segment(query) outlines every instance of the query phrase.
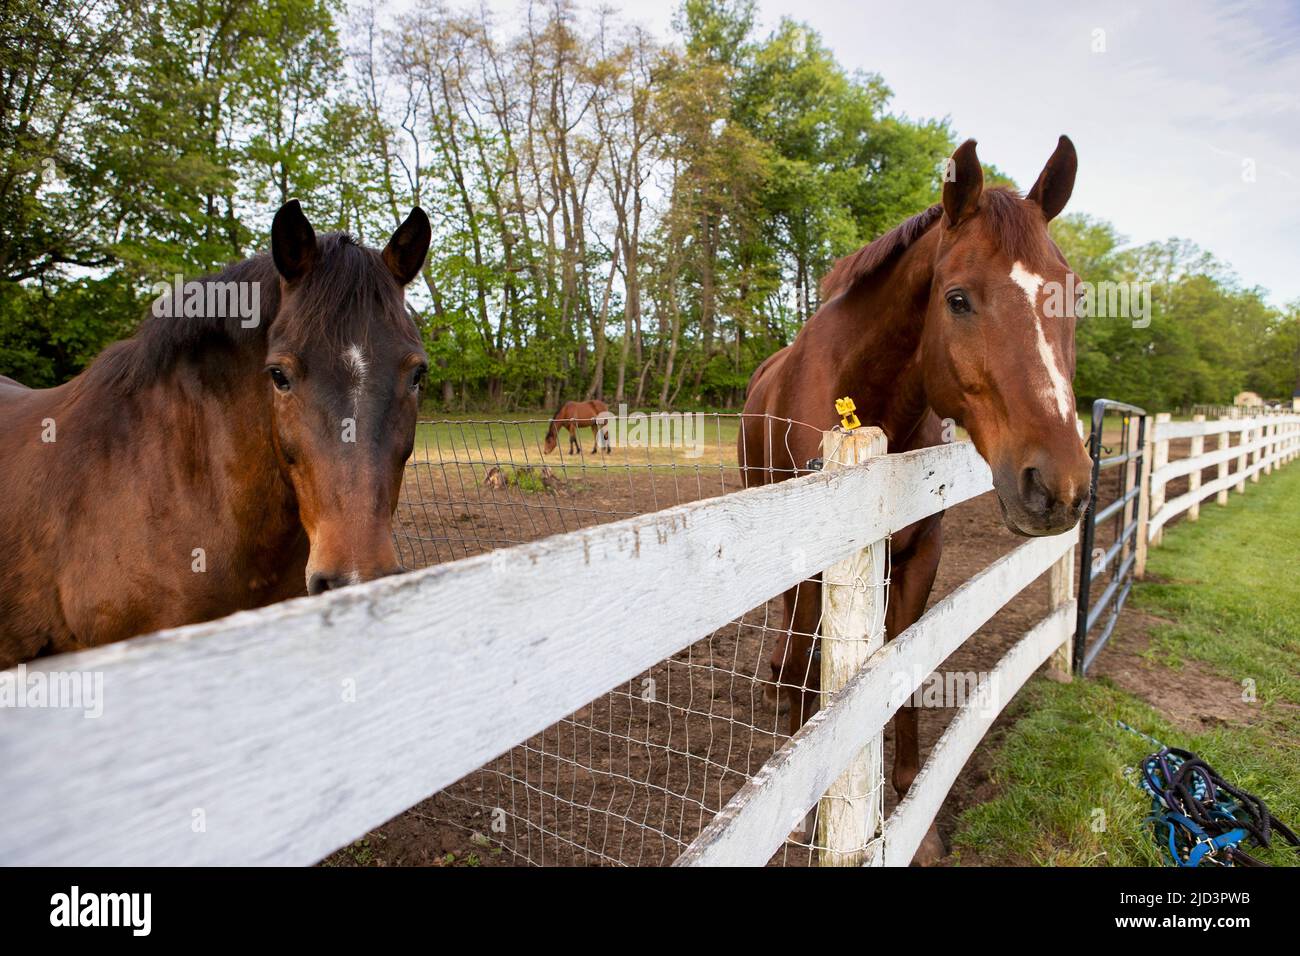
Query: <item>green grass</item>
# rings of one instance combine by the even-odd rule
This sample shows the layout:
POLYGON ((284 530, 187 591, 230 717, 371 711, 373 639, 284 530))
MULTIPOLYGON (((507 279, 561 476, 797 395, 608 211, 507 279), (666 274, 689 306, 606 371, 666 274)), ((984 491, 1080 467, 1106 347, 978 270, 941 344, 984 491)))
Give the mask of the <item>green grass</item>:
POLYGON ((514 470, 509 479, 511 483, 523 491, 530 493, 540 493, 545 491, 546 487, 542 476, 535 470, 531 468, 520 468, 514 470))
POLYGON ((589 467, 661 466, 665 467, 735 465, 739 418, 733 414, 703 413, 703 419, 692 422, 692 448, 681 447, 680 438, 686 434, 673 428, 669 436, 679 438, 679 444, 615 448, 608 454, 591 454, 594 440, 591 428, 579 428, 577 436, 582 449, 579 455, 569 456, 569 432, 561 429, 557 449, 548 455, 542 453, 550 416, 542 413, 522 413, 502 414, 481 413, 464 415, 429 415, 417 425, 414 457, 416 461, 453 462, 491 462, 518 466, 582 461, 589 467))
MULTIPOLYGON (((1060 685, 1041 679, 1033 681, 1014 705, 1017 717, 994 758, 992 772, 999 796, 962 814, 954 843, 959 858, 989 864, 1088 865, 1154 865, 1160 862, 1153 842, 1142 826, 1148 802, 1124 777, 1124 771, 1152 749, 1145 741, 1113 728, 1116 717, 1170 744, 1196 751, 1230 781, 1263 798, 1273 812, 1294 828, 1300 824, 1300 547, 1300 466, 1293 464, 1230 498, 1228 507, 1206 504, 1197 523, 1182 522, 1167 531, 1163 547, 1151 551, 1147 580, 1135 586, 1132 602, 1169 622, 1156 626, 1147 656, 1157 666, 1177 672, 1190 666, 1223 679, 1225 688, 1252 680, 1257 698, 1248 724, 1223 725, 1198 735, 1181 732, 1152 707, 1101 678, 1060 685)), ((1257 853, 1266 863, 1300 865, 1300 855, 1276 840, 1273 849, 1257 853)))
POLYGON ((1261 702, 1268 706, 1282 700, 1300 706, 1300 467, 1293 463, 1254 484, 1248 482, 1246 495, 1230 494, 1228 506, 1203 505, 1199 522, 1183 522, 1166 532, 1163 546, 1150 552, 1147 581, 1135 590, 1136 603, 1174 621, 1156 632, 1153 647, 1164 662, 1174 667, 1184 659, 1200 660, 1234 681, 1255 680, 1261 702))

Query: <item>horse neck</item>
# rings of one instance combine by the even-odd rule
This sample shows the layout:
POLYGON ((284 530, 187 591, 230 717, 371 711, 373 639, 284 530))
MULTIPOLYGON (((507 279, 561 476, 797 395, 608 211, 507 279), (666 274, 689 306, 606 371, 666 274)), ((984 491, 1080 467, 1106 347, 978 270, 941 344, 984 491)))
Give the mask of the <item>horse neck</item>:
POLYGON ((865 277, 840 298, 824 334, 840 357, 836 363, 835 396, 853 396, 861 421, 883 427, 894 450, 905 450, 929 410, 921 372, 920 347, 931 286, 938 233, 932 229, 878 270, 865 277))

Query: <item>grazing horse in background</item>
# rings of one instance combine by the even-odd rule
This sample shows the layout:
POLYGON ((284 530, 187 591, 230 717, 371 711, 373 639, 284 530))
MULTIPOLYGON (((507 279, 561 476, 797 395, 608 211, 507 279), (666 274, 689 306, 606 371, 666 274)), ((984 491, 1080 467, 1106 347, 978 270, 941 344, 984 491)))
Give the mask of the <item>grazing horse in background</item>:
POLYGON ((559 430, 566 428, 569 432, 569 454, 579 454, 581 450, 576 431, 589 426, 593 432, 593 455, 603 448, 606 453, 611 451, 607 426, 601 416, 608 414, 608 404, 598 399, 587 401, 570 401, 563 404, 551 419, 542 452, 549 454, 557 447, 559 430))
POLYGON ((404 288, 421 270, 431 238, 429 219, 415 208, 381 252, 360 246, 344 233, 317 236, 294 199, 273 218, 270 255, 260 254, 181 289, 196 309, 174 300, 146 320, 134 337, 109 347, 78 378, 52 389, 34 390, 0 379, 0 668, 44 654, 84 648, 401 571, 390 530, 405 464, 413 448, 419 389, 428 364, 419 333, 405 305, 404 288), (221 295, 242 288, 259 307, 252 319, 230 314, 221 295))
MULTIPOLYGON (((1063 310, 1046 308, 1049 288, 1065 289, 1070 267, 1048 234, 1048 223, 1064 208, 1073 188, 1078 161, 1072 143, 1064 135, 1027 197, 1002 188, 985 189, 974 140, 965 142, 953 155, 941 201, 835 265, 823 283, 824 304, 787 346, 760 365, 749 384, 745 413, 797 420, 826 430, 836 425, 835 398, 851 396, 863 424, 882 427, 892 453, 940 444, 943 417, 962 424, 991 468, 1005 523, 1019 535, 1057 534, 1074 527, 1088 498, 1091 464, 1079 438, 1071 382, 1075 365, 1074 302, 1063 310)), ((813 639, 821 614, 820 580, 810 579, 785 592, 782 635, 769 661, 794 733, 816 710, 820 674, 813 662, 813 639)), ((939 513, 895 533, 890 541, 890 590, 886 618, 887 639, 897 637, 923 614, 942 550, 939 513)), ((818 432, 803 428, 771 443, 762 418, 745 419, 738 448, 747 485, 758 485, 806 471, 805 463, 820 454, 818 432)), ((893 784, 901 798, 920 768, 916 709, 906 705, 896 714, 893 784)), ((916 858, 924 863, 943 855, 943 844, 933 826, 916 858)))

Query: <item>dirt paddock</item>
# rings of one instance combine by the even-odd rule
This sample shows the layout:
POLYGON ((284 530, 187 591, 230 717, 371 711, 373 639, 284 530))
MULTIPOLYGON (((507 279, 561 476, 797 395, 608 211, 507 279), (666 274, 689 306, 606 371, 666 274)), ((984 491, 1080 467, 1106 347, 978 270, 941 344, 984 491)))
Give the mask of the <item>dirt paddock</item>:
MULTIPOLYGON (((774 599, 594 702, 456 784, 416 805, 324 861, 326 865, 669 865, 715 814, 785 740, 784 721, 762 691, 768 682, 767 660, 780 620, 780 601, 774 599)), ((420 463, 407 481, 397 534, 404 557, 412 567, 432 564, 738 489, 736 472, 707 468, 694 475, 600 469, 554 472, 540 491, 485 485, 483 467, 420 463)), ((1023 541, 1004 527, 995 495, 989 493, 951 508, 944 519, 944 550, 930 606, 1023 541)), ((1045 576, 1004 607, 938 669, 943 674, 986 673, 1048 609, 1045 576)), ((960 812, 990 797, 989 762, 1008 718, 1003 715, 961 772, 936 821, 947 845, 960 812)), ((953 717, 956 708, 936 705, 920 709, 923 759, 953 717)), ((772 858, 775 865, 806 865, 810 848, 792 840, 772 858)), ((617 600, 617 595, 576 595, 557 590, 556 600, 617 600)), ((1114 496, 1116 474, 1103 476, 1101 501, 1114 496)), ((886 770, 892 762, 892 725, 885 732, 886 770)), ((1097 546, 1110 545, 1114 531, 1099 526, 1097 546)), ((896 802, 891 787, 885 785, 887 811, 896 802)), ((1186 454, 1175 442, 1171 458, 1186 454)), ((1170 498, 1184 489, 1171 485, 1170 498)))

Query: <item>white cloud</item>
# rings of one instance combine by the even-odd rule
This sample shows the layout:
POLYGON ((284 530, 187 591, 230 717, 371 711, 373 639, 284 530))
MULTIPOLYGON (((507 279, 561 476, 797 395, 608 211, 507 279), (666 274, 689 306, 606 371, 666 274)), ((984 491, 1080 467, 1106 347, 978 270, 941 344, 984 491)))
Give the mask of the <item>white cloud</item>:
POLYGON ((1300 296, 1300 11, 1285 2, 1246 4, 1106 2, 1074 5, 1021 2, 995 4, 976 19, 970 3, 866 4, 844 0, 762 0, 761 9, 768 25, 785 15, 806 21, 821 33, 844 65, 879 72, 895 92, 894 108, 915 117, 949 116, 958 135, 978 138, 982 156, 1028 188, 1062 132, 1070 134, 1080 153, 1080 174, 1070 208, 1109 219, 1135 243, 1177 236, 1193 240, 1235 268, 1245 283, 1264 286, 1278 304, 1300 296), (1105 30, 1105 53, 1092 53, 1095 29, 1105 30), (1243 182, 1243 160, 1254 160, 1256 181, 1243 182))

